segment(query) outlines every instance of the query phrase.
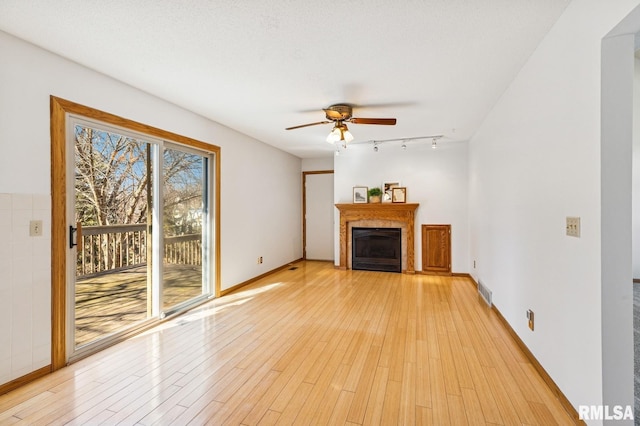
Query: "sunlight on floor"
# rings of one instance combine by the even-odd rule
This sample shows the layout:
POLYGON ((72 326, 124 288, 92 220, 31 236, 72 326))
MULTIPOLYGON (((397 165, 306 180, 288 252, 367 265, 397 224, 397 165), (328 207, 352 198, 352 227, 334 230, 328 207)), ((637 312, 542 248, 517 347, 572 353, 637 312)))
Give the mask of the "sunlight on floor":
POLYGON ((260 287, 242 291, 235 292, 210 301, 205 305, 188 312, 178 317, 168 321, 136 336, 133 338, 146 336, 189 323, 202 320, 206 318, 211 317, 231 307, 242 305, 251 300, 258 295, 270 291, 279 287, 285 283, 280 282, 270 284, 262 285, 260 287))

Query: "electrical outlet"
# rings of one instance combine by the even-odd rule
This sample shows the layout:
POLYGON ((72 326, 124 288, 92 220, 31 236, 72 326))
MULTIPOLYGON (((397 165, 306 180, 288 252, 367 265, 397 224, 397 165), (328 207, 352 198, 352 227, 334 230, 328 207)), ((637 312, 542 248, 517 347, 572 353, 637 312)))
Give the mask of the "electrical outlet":
POLYGON ((257 264, 262 264, 263 262, 263 258, 261 255, 259 258, 258 256, 257 264))
POLYGON ((43 235, 42 226, 42 220, 31 220, 30 223, 29 235, 32 236, 41 236, 43 235))
POLYGON ((526 313, 526 316, 528 320, 528 325, 529 327, 533 332, 534 328, 534 313, 533 311, 529 309, 526 313))
POLYGON ((575 237, 580 238, 580 217, 566 217, 566 235, 575 237))

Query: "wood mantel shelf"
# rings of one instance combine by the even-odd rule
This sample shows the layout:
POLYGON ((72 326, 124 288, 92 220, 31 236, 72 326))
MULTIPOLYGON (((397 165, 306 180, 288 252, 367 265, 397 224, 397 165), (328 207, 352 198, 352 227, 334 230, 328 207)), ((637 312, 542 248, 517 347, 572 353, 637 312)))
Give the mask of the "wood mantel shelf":
POLYGON ((347 204, 335 204, 340 212, 340 269, 347 269, 347 248, 349 236, 349 222, 374 220, 401 222, 406 225, 406 246, 401 248, 406 251, 406 268, 403 272, 411 274, 415 273, 414 264, 414 224, 415 212, 419 205, 418 203, 349 203, 347 204))

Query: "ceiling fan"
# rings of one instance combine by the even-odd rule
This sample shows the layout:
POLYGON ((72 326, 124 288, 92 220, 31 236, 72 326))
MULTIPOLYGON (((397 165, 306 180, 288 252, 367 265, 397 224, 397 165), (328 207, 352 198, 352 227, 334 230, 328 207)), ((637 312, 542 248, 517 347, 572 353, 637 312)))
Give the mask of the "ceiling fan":
POLYGON ((345 144, 353 140, 353 136, 349 131, 345 123, 362 124, 387 125, 396 125, 396 118, 357 118, 352 116, 353 109, 351 105, 345 104, 335 104, 323 109, 327 120, 289 127, 284 130, 290 130, 322 124, 335 123, 331 132, 327 138, 327 142, 332 143, 343 141, 345 144))

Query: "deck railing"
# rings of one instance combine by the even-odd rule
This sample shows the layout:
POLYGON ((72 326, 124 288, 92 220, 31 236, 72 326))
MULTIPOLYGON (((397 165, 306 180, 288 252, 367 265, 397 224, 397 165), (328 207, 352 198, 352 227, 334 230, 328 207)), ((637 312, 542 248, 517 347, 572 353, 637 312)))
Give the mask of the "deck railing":
MULTIPOLYGON (((78 252, 76 276, 81 276, 105 273, 143 265, 147 263, 147 224, 132 224, 128 225, 89 226, 82 228, 81 236, 78 246, 78 252)), ((172 264, 195 265, 202 265, 202 240, 200 234, 164 237, 164 262, 172 264)))

